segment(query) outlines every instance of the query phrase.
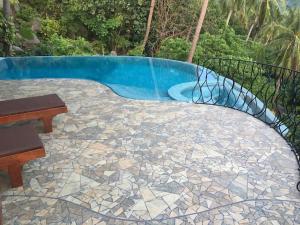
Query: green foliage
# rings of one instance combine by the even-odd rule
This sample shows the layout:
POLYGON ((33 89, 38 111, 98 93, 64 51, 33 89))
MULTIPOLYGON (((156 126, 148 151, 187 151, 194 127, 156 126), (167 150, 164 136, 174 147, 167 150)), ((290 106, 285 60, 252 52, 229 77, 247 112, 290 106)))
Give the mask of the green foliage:
POLYGON ((59 22, 56 20, 48 18, 41 20, 41 33, 43 37, 47 39, 51 37, 53 35, 57 35, 61 33, 61 28, 59 22))
MULTIPOLYGON (((15 28, 22 38, 10 41, 22 47, 26 39, 32 39, 37 34, 42 46, 46 46, 58 37, 65 40, 77 40, 80 36, 87 42, 94 52, 101 54, 109 54, 112 50, 120 54, 154 56, 171 58, 185 61, 190 48, 190 44, 200 12, 201 0, 180 1, 166 0, 156 1, 149 41, 144 53, 139 45, 143 40, 149 11, 150 1, 145 0, 44 0, 23 0, 13 6, 15 28), (30 30, 33 25, 36 25, 34 31, 30 30), (40 30, 37 26, 41 23, 40 30)), ((232 0, 228 1, 218 0, 210 0, 209 5, 196 52, 194 62, 203 61, 211 56, 224 57, 247 58, 264 62, 273 63, 289 66, 293 64, 290 57, 278 46, 288 46, 287 37, 288 32, 277 29, 269 21, 274 21, 282 26, 281 21, 286 21, 287 15, 292 13, 285 11, 284 0, 268 0, 264 1, 254 0, 232 0), (250 42, 245 42, 245 36, 252 24, 255 24, 250 42), (231 9, 233 13, 228 26, 224 25, 231 9), (275 39, 278 41, 272 45, 266 45, 275 39), (279 36, 282 32, 287 34, 279 36), (280 6, 281 10, 277 11, 280 6)), ((285 22, 284 26, 289 27, 292 23, 285 22)), ((31 45, 25 49, 30 51, 31 45)), ((13 33, 7 32, 6 36, 13 33)), ((289 38, 291 44, 293 39, 289 38)), ((58 43, 62 44, 63 40, 58 43)))
POLYGON ((240 59, 246 59, 255 60, 258 53, 262 47, 262 45, 258 43, 252 42, 246 42, 243 36, 239 36, 235 34, 234 30, 230 28, 224 28, 226 29, 220 30, 219 34, 213 35, 206 33, 202 34, 195 55, 194 62, 203 62, 206 58, 223 57, 228 57, 228 58, 232 57, 240 59))
POLYGON ((130 56, 144 56, 144 50, 142 45, 139 45, 134 48, 130 50, 129 50, 127 54, 130 56))
MULTIPOLYGON (((290 68, 294 70, 300 70, 300 7, 299 9, 291 10, 290 9, 289 14, 284 20, 277 24, 273 25, 276 32, 271 32, 271 36, 270 41, 268 46, 272 49, 273 60, 278 64, 284 67, 290 68)), ((267 32, 268 35, 270 32, 268 29, 264 35, 265 37, 267 32)))
POLYGON ((25 39, 29 40, 33 39, 34 35, 34 34, 32 30, 30 24, 29 24, 25 22, 23 22, 20 26, 19 31, 20 35, 25 39))
POLYGON ((6 20, 3 15, 1 11, 0 13, 0 44, 2 48, 0 48, 0 55, 3 56, 7 54, 9 50, 9 46, 14 44, 16 40, 15 29, 15 28, 14 24, 10 21, 6 20))
POLYGON ((20 28, 19 31, 20 35, 25 39, 30 40, 34 37, 34 35, 30 27, 24 26, 20 28))
POLYGON ((95 54, 90 43, 88 42, 83 38, 79 38, 75 40, 70 39, 60 36, 56 35, 52 35, 47 41, 42 44, 36 49, 34 50, 36 54, 43 55, 51 55, 55 56, 68 55, 91 55, 95 54))
MULTIPOLYGON (((85 27, 88 31, 88 36, 97 39, 106 44, 106 48, 109 50, 117 50, 123 52, 127 49, 134 46, 134 42, 138 40, 140 41, 143 36, 147 16, 148 2, 144 0, 137 1, 133 0, 128 1, 124 0, 113 1, 109 0, 64 0, 65 6, 66 6, 63 21, 69 24, 72 22, 78 23, 85 27)), ((68 33, 70 32, 68 26, 64 25, 68 33)))
POLYGON ((131 42, 126 38, 122 36, 118 35, 117 35, 115 39, 114 39, 110 42, 114 48, 114 49, 119 51, 120 52, 124 52, 131 46, 131 42))
POLYGON ((93 41, 91 44, 92 48, 95 53, 101 54, 103 55, 108 54, 108 53, 105 48, 105 44, 100 41, 93 41))
POLYGON ((62 16, 64 12, 63 7, 62 1, 60 0, 22 0, 22 3, 20 8, 22 12, 22 8, 27 7, 31 7, 39 16, 44 17, 51 17, 58 18, 62 16))
POLYGON ((38 16, 38 13, 30 6, 26 4, 22 4, 20 5, 20 9, 21 10, 17 11, 16 18, 20 21, 30 22, 31 21, 38 16))
MULTIPOLYGON (((239 36, 235 34, 234 30, 230 28, 228 28, 219 31, 219 34, 214 35, 207 33, 202 34, 199 41, 194 59, 194 62, 197 63, 204 62, 207 58, 222 57, 232 57, 242 59, 255 59, 257 53, 261 50, 262 46, 261 44, 253 42, 246 42, 243 36, 239 36)), ((162 42, 159 50, 157 55, 158 57, 167 58, 185 61, 187 58, 191 44, 190 42, 184 39, 180 38, 168 38, 162 42)))
POLYGON ((204 23, 202 29, 203 33, 206 32, 212 34, 218 34, 220 30, 221 29, 225 27, 225 17, 220 6, 217 2, 213 0, 213 1, 210 2, 210 6, 208 8, 204 23))
POLYGON ((190 47, 191 47, 191 43, 188 41, 184 39, 180 38, 169 38, 167 39, 162 41, 159 52, 158 52, 157 56, 163 58, 167 58, 172 59, 185 61, 187 59, 190 47))

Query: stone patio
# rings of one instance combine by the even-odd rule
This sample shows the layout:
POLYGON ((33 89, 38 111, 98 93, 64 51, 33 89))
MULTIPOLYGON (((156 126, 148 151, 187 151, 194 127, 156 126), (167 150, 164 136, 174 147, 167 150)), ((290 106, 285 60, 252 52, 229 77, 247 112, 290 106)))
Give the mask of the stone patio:
MULTIPOLYGON (((47 156, 24 165, 24 187, 12 189, 8 188, 8 176, 4 173, 0 173, 0 179, 4 219, 4 224, 140 224, 280 224, 300 224, 300 196, 295 186, 299 178, 296 161, 287 143, 273 130, 260 121, 244 113, 222 107, 173 102, 138 101, 119 97, 106 87, 95 82, 82 80, 48 80, 0 81, 0 100, 52 93, 57 93, 67 103, 70 113, 55 117, 53 134, 40 134, 45 145, 47 156)), ((42 125, 33 121, 40 131, 42 125)))

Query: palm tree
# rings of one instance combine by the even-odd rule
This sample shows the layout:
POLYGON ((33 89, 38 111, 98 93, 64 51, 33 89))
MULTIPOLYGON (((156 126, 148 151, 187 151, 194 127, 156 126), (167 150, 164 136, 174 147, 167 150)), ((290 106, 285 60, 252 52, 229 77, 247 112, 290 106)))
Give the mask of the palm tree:
POLYGON ((275 37, 273 39, 270 43, 270 47, 273 47, 274 53, 277 57, 275 63, 281 66, 289 68, 296 71, 300 70, 300 8, 292 10, 291 8, 289 15, 285 21, 281 24, 276 25, 274 29, 281 31, 276 33, 275 37))
POLYGON ((187 61, 191 63, 193 63, 192 62, 196 49, 200 34, 205 17, 207 11, 209 0, 204 0, 203 5, 202 5, 200 14, 196 29, 193 40, 192 44, 187 61))
POLYGON ((279 21, 274 20, 269 23, 261 28, 260 32, 258 33, 258 37, 261 42, 265 45, 267 45, 274 40, 274 38, 280 34, 281 30, 279 28, 278 30, 279 21))
POLYGON ((142 46, 143 51, 146 45, 149 37, 149 36, 151 28, 152 19, 153 17, 154 11, 156 0, 151 0, 150 8, 148 17, 147 26, 146 32, 144 38, 142 46))
POLYGON ((246 0, 219 0, 219 2, 221 6, 223 9, 228 11, 227 19, 226 20, 226 26, 228 26, 233 15, 237 12, 239 12, 239 16, 240 14, 243 18, 245 16, 246 12, 245 13, 246 5, 246 0))
POLYGON ((229 9, 229 10, 226 21, 226 26, 228 26, 234 10, 235 0, 229 0, 227 1, 222 1, 223 5, 222 3, 222 8, 225 9, 229 9))
POLYGON ((262 2, 261 0, 248 0, 247 5, 248 6, 246 6, 248 10, 247 11, 247 17, 250 18, 250 22, 251 20, 253 21, 250 26, 246 40, 247 41, 249 40, 254 28, 257 24, 258 20, 258 16, 259 14, 257 10, 260 6, 262 2))
POLYGON ((246 3, 248 3, 248 7, 254 9, 255 13, 255 18, 249 29, 246 41, 248 41, 253 34, 253 32, 255 28, 258 30, 265 24, 266 20, 270 19, 274 20, 282 15, 286 9, 286 0, 251 0, 246 3), (256 10, 259 9, 258 11, 256 10))
MULTIPOLYGON (((288 15, 285 19, 278 22, 274 21, 267 25, 263 27, 260 33, 260 39, 265 42, 268 46, 273 52, 274 64, 297 71, 300 71, 300 9, 291 10, 290 8, 288 15)), ((286 75, 282 74, 276 78, 276 86, 275 94, 272 101, 275 101, 280 91, 282 83, 281 75, 286 75)))

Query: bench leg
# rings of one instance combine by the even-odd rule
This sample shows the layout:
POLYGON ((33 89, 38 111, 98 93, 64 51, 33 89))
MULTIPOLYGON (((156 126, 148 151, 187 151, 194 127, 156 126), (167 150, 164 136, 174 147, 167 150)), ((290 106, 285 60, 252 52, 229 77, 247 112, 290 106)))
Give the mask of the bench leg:
POLYGON ((45 117, 47 118, 42 118, 42 119, 44 126, 44 131, 45 133, 49 133, 52 132, 53 128, 52 130, 52 123, 53 117, 45 117))
POLYGON ((10 177, 12 187, 18 187, 23 185, 22 174, 22 169, 21 165, 17 164, 15 164, 8 167, 8 173, 10 177))

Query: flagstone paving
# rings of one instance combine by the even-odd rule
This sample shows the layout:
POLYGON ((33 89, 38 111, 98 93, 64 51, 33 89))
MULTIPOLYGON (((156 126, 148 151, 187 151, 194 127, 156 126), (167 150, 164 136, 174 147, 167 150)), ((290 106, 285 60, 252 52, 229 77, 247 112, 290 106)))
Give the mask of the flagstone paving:
MULTIPOLYGON (((82 80, 48 80, 0 81, 0 100, 52 93, 57 93, 67 103, 70 112, 54 118, 54 132, 50 134, 40 134, 46 148, 47 156, 26 164, 23 171, 24 187, 9 189, 7 174, 0 172, 0 179, 4 219, 4 224, 167 224, 300 224, 300 196, 295 187, 299 177, 296 161, 287 143, 272 129, 260 121, 244 113, 222 107, 173 102, 138 101, 126 99, 118 96, 109 89, 95 82, 82 80)), ((37 127, 41 131, 41 124, 33 122, 37 127)))

